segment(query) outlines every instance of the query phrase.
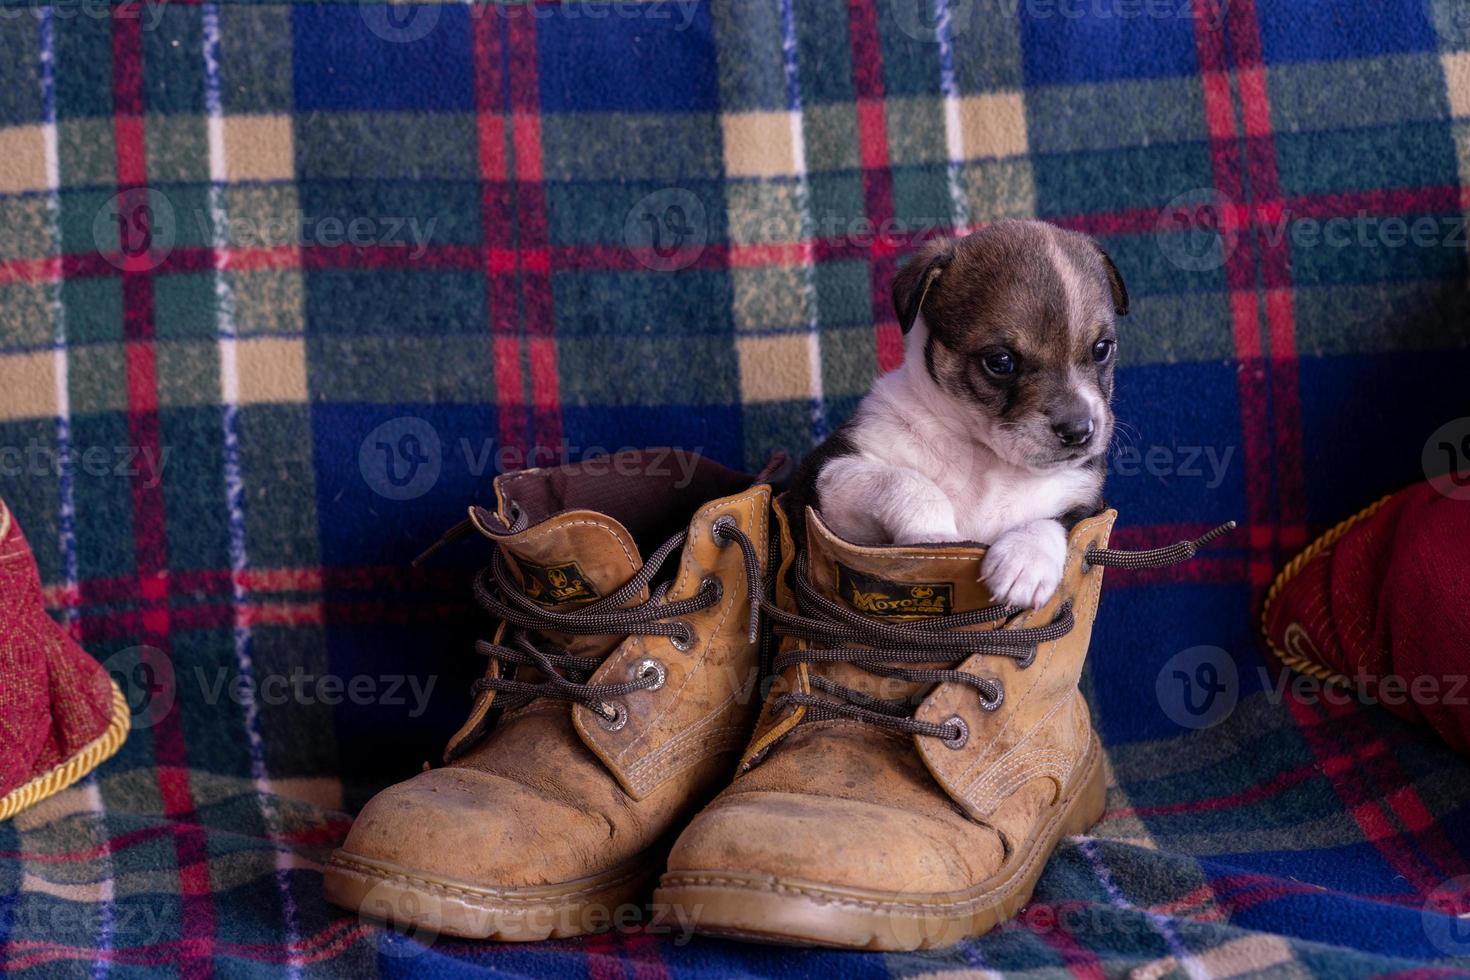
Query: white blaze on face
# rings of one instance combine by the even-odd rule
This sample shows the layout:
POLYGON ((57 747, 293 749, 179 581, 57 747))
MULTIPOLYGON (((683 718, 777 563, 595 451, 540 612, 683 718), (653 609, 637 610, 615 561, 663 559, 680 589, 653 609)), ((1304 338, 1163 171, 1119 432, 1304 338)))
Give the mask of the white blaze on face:
MULTIPOLYGON (((1073 340, 1092 341, 1091 336, 1085 334, 1092 326, 1094 319, 1088 312, 1092 305, 1090 300, 1085 276, 1059 245, 1053 232, 1047 235, 1048 255, 1062 284, 1066 307, 1066 321, 1073 340)), ((1086 403, 1100 435, 1107 435, 1103 430, 1108 422, 1107 406, 1094 379, 1085 376, 1073 362, 1068 370, 1068 384, 1086 403)))

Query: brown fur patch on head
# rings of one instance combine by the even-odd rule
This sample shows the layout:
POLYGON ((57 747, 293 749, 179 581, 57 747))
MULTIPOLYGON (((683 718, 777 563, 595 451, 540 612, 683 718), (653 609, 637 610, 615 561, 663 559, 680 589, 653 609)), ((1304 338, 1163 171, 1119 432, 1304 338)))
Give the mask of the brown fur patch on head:
POLYGON ((1113 263, 1092 239, 1039 221, 1002 221, 957 241, 928 244, 894 279, 894 301, 901 323, 907 331, 920 316, 928 332, 923 365, 939 387, 956 399, 973 404, 990 419, 1028 434, 1027 456, 1038 457, 1057 450, 1054 426, 1090 417, 1098 430, 1098 444, 1111 435, 1110 401, 1115 357, 1096 358, 1098 343, 1116 343, 1115 316, 1128 308, 1126 289, 1113 263), (987 359, 1004 354, 1010 357, 1015 371, 1002 375, 987 369, 987 359))

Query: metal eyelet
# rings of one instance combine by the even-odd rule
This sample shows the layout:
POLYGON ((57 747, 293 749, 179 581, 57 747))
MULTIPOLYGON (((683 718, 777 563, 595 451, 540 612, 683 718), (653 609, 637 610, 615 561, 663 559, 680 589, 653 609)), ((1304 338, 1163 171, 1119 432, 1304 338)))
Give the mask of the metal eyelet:
POLYGON ((628 718, 628 713, 626 707, 621 701, 605 702, 604 707, 610 710, 613 716, 609 718, 603 711, 595 711, 600 724, 605 729, 609 731, 618 731, 626 725, 628 718))
POLYGON ((663 687, 666 681, 667 674, 666 669, 658 660, 647 658, 636 663, 633 669, 633 681, 641 680, 651 672, 655 677, 655 683, 643 690, 657 690, 663 687))
POLYGON ((997 710, 1004 703, 1005 697, 1004 687, 997 681, 993 681, 996 691, 996 695, 994 700, 989 700, 983 697, 980 698, 980 705, 983 710, 992 712, 997 710))
POLYGON ((966 722, 960 716, 956 715, 947 719, 945 724, 953 726, 958 729, 958 734, 952 739, 941 739, 942 744, 953 750, 961 749, 969 740, 970 730, 966 722))
POLYGON ((688 652, 694 645, 696 638, 694 630, 687 621, 679 620, 673 624, 680 632, 669 637, 670 643, 677 650, 681 652, 688 652))
POLYGON ((1023 670, 1029 667, 1035 662, 1038 651, 1038 646, 1034 645, 1029 648, 1024 658, 1018 659, 1016 663, 1017 668, 1023 670))
POLYGON ((711 526, 712 536, 719 547, 724 548, 733 541, 734 537, 726 537, 724 533, 725 529, 737 530, 738 526, 736 521, 731 515, 723 515, 715 520, 711 526))
POLYGON ((717 576, 707 576, 701 581, 700 588, 701 592, 710 588, 714 593, 716 602, 723 598, 723 581, 717 576))

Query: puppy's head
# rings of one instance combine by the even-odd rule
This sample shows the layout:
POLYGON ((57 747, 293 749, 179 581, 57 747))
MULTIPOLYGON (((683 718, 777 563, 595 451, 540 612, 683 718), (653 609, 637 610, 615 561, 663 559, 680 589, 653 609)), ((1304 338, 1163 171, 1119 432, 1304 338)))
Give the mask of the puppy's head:
POLYGON ((908 358, 923 357, 922 368, 973 424, 975 437, 1011 463, 1041 470, 1098 460, 1111 439, 1113 420, 1110 404, 1117 347, 1116 316, 1128 313, 1127 289, 1112 261, 1091 238, 1037 221, 1002 221, 957 241, 935 242, 924 248, 895 276, 892 298, 905 334, 921 319, 926 332, 911 339, 908 358))

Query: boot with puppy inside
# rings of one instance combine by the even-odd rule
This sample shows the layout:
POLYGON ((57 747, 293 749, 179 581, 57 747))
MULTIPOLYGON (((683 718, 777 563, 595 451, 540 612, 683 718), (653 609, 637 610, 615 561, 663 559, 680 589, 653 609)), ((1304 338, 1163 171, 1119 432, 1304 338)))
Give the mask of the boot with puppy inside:
POLYGON ((1103 814, 1106 792, 1101 752, 1079 684, 1105 566, 1156 567, 1182 561, 1233 524, 1167 548, 1132 553, 1106 547, 1116 514, 1104 505, 1104 463, 1114 424, 1110 405, 1119 346, 1117 320, 1130 310, 1124 278, 1095 240, 1041 222, 1005 220, 959 240, 926 245, 895 277, 892 302, 906 341, 903 365, 878 379, 851 419, 810 455, 775 508, 785 564, 767 618, 781 640, 774 687, 734 782, 685 831, 673 848, 658 901, 693 910, 697 930, 729 936, 868 949, 910 949, 950 944, 1004 922, 1027 902, 1046 860, 1063 836, 1086 832, 1103 814))

